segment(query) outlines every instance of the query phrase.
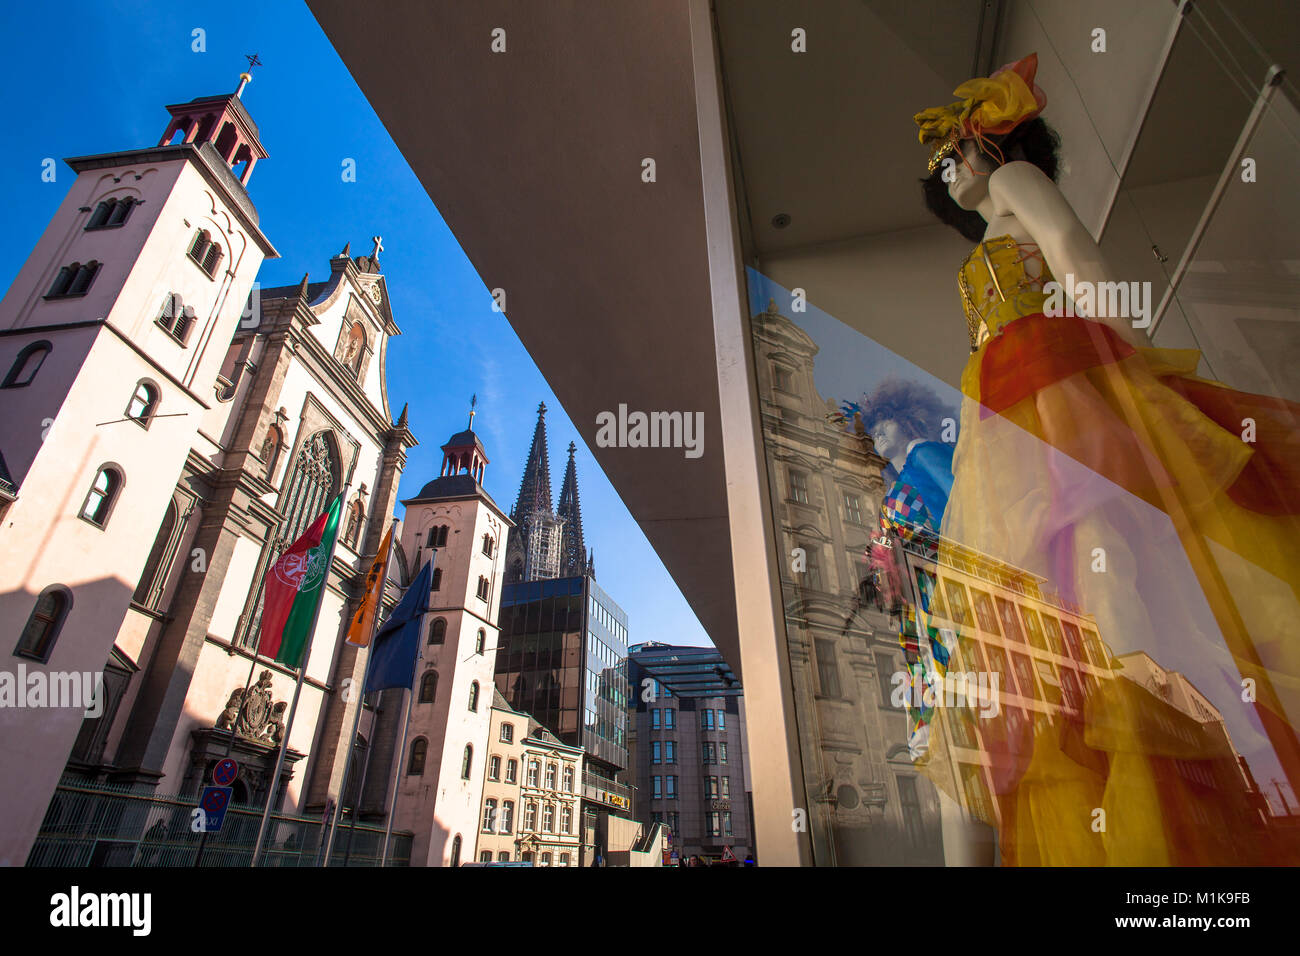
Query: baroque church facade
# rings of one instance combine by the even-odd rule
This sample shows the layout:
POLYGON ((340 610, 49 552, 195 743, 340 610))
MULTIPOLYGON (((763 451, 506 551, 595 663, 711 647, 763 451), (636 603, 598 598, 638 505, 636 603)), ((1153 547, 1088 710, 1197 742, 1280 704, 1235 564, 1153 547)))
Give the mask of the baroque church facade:
MULTIPOLYGON (((366 574, 390 522, 408 449, 416 444, 404 409, 393 419, 383 371, 390 338, 399 335, 379 259, 382 244, 355 258, 346 245, 320 280, 260 290, 255 281, 263 260, 277 257, 247 189, 255 165, 268 156, 241 97, 250 77, 244 73, 237 91, 175 104, 158 145, 69 159, 76 179, 0 307, 0 631, 14 641, 9 665, 48 675, 103 673, 97 707, 0 708, 1 811, 7 821, 0 839, 0 866, 26 862, 60 781, 108 783, 146 794, 193 795, 229 745, 242 767, 233 802, 262 804, 271 790, 285 813, 319 812, 341 793, 348 737, 361 696, 345 689, 361 680, 364 655, 343 640, 366 574), (264 576, 277 557, 345 489, 345 508, 280 779, 271 779, 295 672, 255 654, 264 576), (248 681, 254 681, 232 741, 229 730, 248 681)), ((384 601, 386 614, 410 577, 400 550, 384 601)), ((367 751, 378 709, 365 709, 353 748, 367 751)), ((391 733, 370 762, 374 780, 396 755, 391 733)))

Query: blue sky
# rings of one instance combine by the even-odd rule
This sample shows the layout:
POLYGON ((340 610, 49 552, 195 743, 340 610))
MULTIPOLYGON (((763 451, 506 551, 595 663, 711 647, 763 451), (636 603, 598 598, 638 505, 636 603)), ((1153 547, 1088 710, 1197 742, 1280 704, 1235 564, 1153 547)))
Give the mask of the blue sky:
POLYGON ((471 393, 479 396, 475 425, 490 455, 484 485, 506 511, 517 493, 539 402, 547 402, 553 491, 558 496, 569 441, 576 443, 586 542, 595 549, 600 586, 628 611, 630 639, 708 645, 708 637, 501 313, 493 313, 487 289, 304 4, 285 0, 244 4, 77 0, 49 6, 4 4, 0 9, 0 27, 10 39, 7 58, 11 105, 0 169, 10 188, 0 246, 0 289, 7 289, 75 178, 62 158, 156 145, 167 123, 166 104, 234 90, 247 53, 257 53, 262 61, 243 97, 270 157, 257 165, 248 187, 265 231, 283 258, 265 263, 258 278, 265 287, 298 282, 307 270, 315 282, 329 276, 327 260, 351 240, 353 255, 370 252, 372 235, 384 236, 381 258, 397 322, 405 334, 389 343, 386 380, 394 415, 408 401, 412 428, 421 444, 410 452, 400 491, 408 497, 437 472, 445 439, 465 426, 471 393), (59 161, 56 183, 41 182, 41 162, 48 156, 59 161), (356 182, 344 182, 340 173, 345 158, 356 160, 356 182), (206 53, 192 50, 195 29, 205 30, 206 53))

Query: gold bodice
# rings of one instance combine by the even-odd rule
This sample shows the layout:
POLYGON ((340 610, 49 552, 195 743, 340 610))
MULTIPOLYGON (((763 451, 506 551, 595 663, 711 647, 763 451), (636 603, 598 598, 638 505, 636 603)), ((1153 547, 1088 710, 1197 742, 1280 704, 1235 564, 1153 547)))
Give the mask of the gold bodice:
POLYGON ((1046 297, 1042 291, 1045 283, 1054 280, 1037 244, 1018 242, 1009 235, 982 240, 960 266, 958 281, 967 322, 972 352, 976 351, 990 335, 997 335, 1010 321, 1042 310, 1046 297), (1041 265, 1041 272, 1035 276, 1026 266, 1032 259, 1041 265))

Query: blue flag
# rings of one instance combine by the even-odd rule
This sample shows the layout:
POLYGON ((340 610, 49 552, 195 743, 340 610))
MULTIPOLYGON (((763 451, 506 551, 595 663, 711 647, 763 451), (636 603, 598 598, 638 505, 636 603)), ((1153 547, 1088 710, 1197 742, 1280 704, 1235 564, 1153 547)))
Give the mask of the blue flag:
POLYGON ((389 618, 379 629, 372 644, 373 657, 365 687, 366 693, 389 688, 410 688, 414 682, 415 663, 420 641, 422 619, 426 611, 432 581, 433 559, 426 563, 389 618))

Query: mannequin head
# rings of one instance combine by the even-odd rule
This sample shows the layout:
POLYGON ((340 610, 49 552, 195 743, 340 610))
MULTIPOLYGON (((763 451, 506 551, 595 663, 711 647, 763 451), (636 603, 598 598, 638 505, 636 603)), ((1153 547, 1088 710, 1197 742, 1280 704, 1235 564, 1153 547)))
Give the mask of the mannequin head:
POLYGON ((914 381, 891 378, 882 382, 864 402, 863 424, 872 439, 877 453, 890 460, 906 455, 907 447, 914 440, 934 440, 940 437, 943 419, 956 416, 932 389, 914 381))
POLYGON ((922 183, 926 206, 939 220, 955 228, 967 239, 976 242, 982 239, 987 223, 974 209, 987 194, 989 174, 1004 162, 1029 161, 1055 182, 1059 171, 1059 136, 1040 118, 1036 117, 1021 124, 1005 135, 988 135, 985 139, 996 147, 996 151, 980 145, 973 139, 961 140, 962 157, 954 156, 956 181, 951 183, 945 182, 943 176, 946 164, 940 164, 922 183))

